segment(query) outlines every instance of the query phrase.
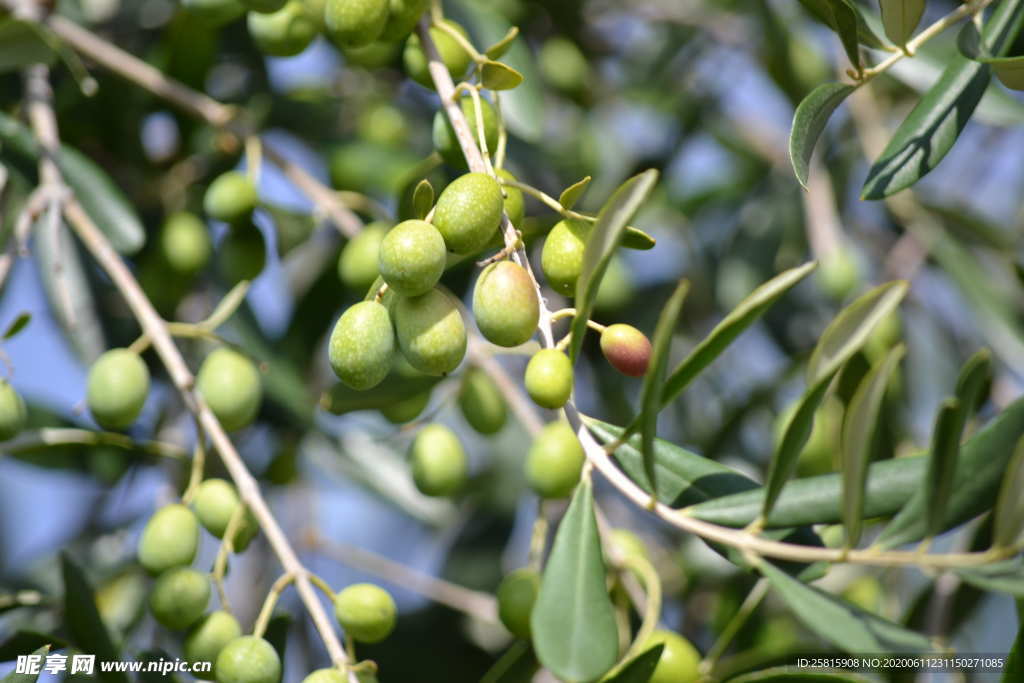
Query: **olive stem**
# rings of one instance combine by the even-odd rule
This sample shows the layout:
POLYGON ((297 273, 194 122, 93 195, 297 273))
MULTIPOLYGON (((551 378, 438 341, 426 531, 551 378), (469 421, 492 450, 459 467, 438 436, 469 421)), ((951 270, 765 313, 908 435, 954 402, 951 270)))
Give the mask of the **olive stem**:
POLYGON ((528 562, 529 566, 539 571, 542 568, 544 553, 546 546, 550 523, 545 513, 543 498, 538 498, 537 512, 532 531, 531 540, 529 549, 528 562))
POLYGON ((258 187, 261 178, 263 153, 261 140, 258 136, 250 135, 245 138, 245 150, 247 173, 248 178, 254 186, 258 187))
POLYGON ((607 675, 611 676, 619 671, 636 656, 641 653, 655 629, 660 618, 662 599, 662 590, 660 578, 650 561, 643 557, 636 557, 630 556, 623 561, 623 569, 634 573, 642 583, 645 595, 643 603, 641 624, 631 645, 625 654, 620 658, 619 662, 607 675))
POLYGON ((767 592, 769 585, 766 579, 762 578, 757 581, 744 600, 737 611, 729 621, 704 658, 699 667, 701 674, 705 677, 709 677, 717 662, 725 652, 734 638, 763 599, 767 592))
POLYGON ((593 222, 597 221, 595 217, 577 212, 570 209, 566 209, 558 200, 539 189, 521 181, 498 178, 499 183, 514 187, 534 197, 565 218, 593 222))
POLYGON ((245 510, 245 505, 237 505, 234 510, 224 530, 215 560, 212 573, 212 577, 218 592, 222 608, 230 614, 232 611, 224 583, 224 579, 226 572, 228 556, 233 552, 233 540, 244 516, 245 510))
POLYGON ((335 593, 329 584, 321 577, 309 571, 308 576, 310 580, 317 588, 321 590, 329 600, 333 601, 335 597, 335 593))
MULTIPOLYGON (((503 124, 498 126, 499 135, 494 158, 494 168, 499 169, 504 168, 507 146, 508 135, 506 127, 503 124)), ((493 104, 498 117, 499 122, 503 122, 503 117, 500 102, 499 91, 492 91, 492 95, 494 100, 493 104)))
POLYGON ((388 290, 390 286, 385 282, 377 291, 374 297, 374 301, 381 304, 383 297, 388 290))
MULTIPOLYGON (((432 12, 431 19, 432 27, 437 28, 444 32, 469 54, 473 60, 478 65, 490 60, 486 56, 481 53, 462 35, 459 32, 443 21, 443 16, 432 12)), ((441 8, 438 2, 435 6, 441 8)))
POLYGON ((568 307, 557 310, 551 313, 549 319, 552 324, 564 318, 574 317, 576 314, 576 309, 572 307, 568 307))
POLYGON ((270 621, 274 607, 275 607, 280 596, 288 585, 294 581, 295 575, 289 572, 282 575, 273 583, 263 604, 253 629, 253 635, 257 637, 262 638, 270 621))
POLYGON ((187 505, 193 498, 198 487, 202 481, 205 468, 205 461, 206 453, 203 434, 200 425, 196 422, 196 444, 194 448, 190 473, 189 481, 185 491, 182 495, 182 503, 187 505))

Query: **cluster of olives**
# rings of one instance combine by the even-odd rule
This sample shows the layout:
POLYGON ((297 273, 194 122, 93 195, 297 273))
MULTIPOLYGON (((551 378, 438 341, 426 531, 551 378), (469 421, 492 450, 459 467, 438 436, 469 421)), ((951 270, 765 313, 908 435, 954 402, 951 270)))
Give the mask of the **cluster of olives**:
POLYGON ((204 195, 203 206, 205 213, 211 218, 228 224, 229 229, 218 249, 219 268, 222 276, 229 283, 233 284, 243 280, 253 280, 266 266, 266 246, 264 237, 253 221, 253 213, 258 203, 257 190, 252 180, 244 173, 237 171, 229 171, 220 175, 211 182, 204 195))

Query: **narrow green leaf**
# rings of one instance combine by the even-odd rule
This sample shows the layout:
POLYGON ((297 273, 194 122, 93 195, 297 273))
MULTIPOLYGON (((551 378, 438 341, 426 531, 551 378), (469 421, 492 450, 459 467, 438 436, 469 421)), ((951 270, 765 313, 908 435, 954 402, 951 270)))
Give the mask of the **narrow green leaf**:
POLYGON ((926 509, 926 533, 929 538, 936 535, 941 528, 945 516, 957 463, 964 411, 959 400, 955 398, 948 398, 943 401, 937 414, 932 434, 931 447, 924 482, 925 498, 929 503, 926 509))
POLYGON ((789 142, 789 155, 794 172, 801 185, 806 188, 809 175, 809 165, 816 144, 830 117, 837 107, 858 87, 841 83, 825 83, 818 86, 800 102, 796 109, 792 123, 789 142))
POLYGON ((485 52, 486 56, 493 60, 497 60, 506 53, 512 42, 519 35, 519 29, 515 25, 509 28, 504 37, 487 48, 485 52))
POLYGON ((532 638, 537 655, 542 664, 560 679, 572 682, 593 681, 610 669, 617 659, 618 635, 614 611, 606 586, 606 570, 593 508, 592 482, 585 478, 578 486, 567 511, 558 529, 531 618, 532 638))
POLYGON ((0 644, 0 661, 10 661, 15 660, 17 656, 48 646, 52 649, 62 649, 68 646, 67 641, 50 633, 19 629, 0 644))
POLYGON ((659 643, 631 660, 622 670, 612 677, 605 680, 600 683, 648 683, 656 670, 665 644, 659 643))
POLYGON ((867 477, 870 460, 870 446, 887 386, 906 350, 902 344, 889 351, 882 361, 876 364, 860 384, 852 399, 846 412, 842 428, 842 500, 843 522, 846 532, 846 543, 848 547, 856 547, 861 536, 867 485, 867 477))
POLYGON ((871 29, 865 21, 857 5, 852 4, 846 0, 800 0, 800 2, 815 19, 836 31, 837 29, 834 18, 835 12, 833 6, 837 4, 845 4, 854 11, 857 28, 857 38, 860 43, 868 47, 878 49, 884 47, 884 43, 871 29))
POLYGON ((523 75, 515 69, 503 63, 495 61, 488 61, 483 63, 481 71, 481 81, 484 88, 497 91, 514 89, 520 85, 523 81, 523 75))
POLYGON ((640 415, 642 452, 644 470, 649 490, 657 490, 656 479, 655 445, 658 415, 661 409, 660 400, 673 335, 683 303, 689 290, 689 281, 681 280, 663 308, 653 336, 651 358, 642 386, 640 415))
POLYGON ((1021 619, 1016 638, 1005 663, 1001 679, 1001 683, 1016 683, 1017 681, 1024 680, 1024 619, 1021 619))
MULTIPOLYGON (((112 661, 120 659, 119 649, 115 645, 98 611, 93 589, 83 572, 67 553, 61 553, 61 566, 64 586, 65 624, 72 637, 74 644, 83 651, 96 655, 97 661, 112 661)), ((110 683, 128 683, 128 678, 123 672, 109 671, 103 672, 97 666, 97 674, 101 679, 110 683)))
POLYGON ((294 621, 294 617, 290 614, 286 612, 281 612, 273 615, 268 623, 264 637, 274 648, 283 662, 285 659, 285 653, 288 637, 289 630, 294 621))
POLYGON ((11 323, 3 334, 2 340, 6 341, 14 337, 24 329, 29 323, 32 317, 31 312, 23 311, 11 323))
POLYGON ((886 36, 898 46, 903 46, 913 34, 923 15, 926 4, 925 0, 879 0, 882 20, 886 36))
POLYGON ((989 65, 1003 85, 1014 90, 1024 90, 1024 56, 1003 57, 991 56, 974 22, 966 22, 958 37, 958 47, 961 53, 969 59, 989 65))
POLYGON ((516 639, 509 647, 482 677, 479 683, 525 683, 532 681, 539 667, 530 645, 528 641, 516 639))
POLYGON ((293 249, 307 241, 312 234, 316 226, 316 222, 313 216, 307 211, 302 211, 272 203, 264 202, 260 207, 270 215, 272 221, 276 238, 276 248, 278 255, 282 257, 290 253, 293 249))
POLYGON ((767 562, 761 562, 759 569, 790 609, 810 630, 849 654, 930 652, 934 649, 928 638, 882 618, 817 588, 801 583, 767 562))
POLYGON ((782 666, 745 674, 729 679, 729 683, 871 683, 872 680, 851 672, 842 672, 838 671, 826 672, 820 672, 794 667, 782 666))
POLYGON ((1024 562, 1019 556, 1012 559, 987 565, 954 570, 956 574, 967 583, 986 591, 992 591, 1006 593, 1024 600, 1024 562))
POLYGON ((621 245, 622 247, 637 250, 651 250, 656 244, 656 239, 643 231, 631 226, 627 226, 623 235, 621 245))
POLYGON ((572 209, 584 193, 592 179, 592 177, 588 175, 562 191, 559 197, 559 202, 564 209, 572 209))
POLYGON ((980 349, 966 362, 959 373, 956 388, 956 395, 963 407, 965 420, 976 410, 983 397, 982 393, 991 380, 992 353, 987 349, 980 349))
POLYGON ((570 359, 575 362, 581 348, 601 279, 627 225, 653 188, 658 178, 658 170, 650 169, 629 179, 618 188, 602 208, 592 229, 585 248, 582 270, 576 285, 576 305, 577 313, 573 318, 569 348, 570 359))
POLYGON ((320 397, 320 407, 329 412, 338 415, 353 411, 378 409, 390 406, 397 401, 428 390, 443 378, 430 376, 406 377, 393 373, 380 384, 369 390, 363 391, 354 390, 339 382, 334 385, 320 397))
MULTIPOLYGON (((41 660, 39 673, 32 674, 22 673, 18 673, 14 669, 2 679, 0 679, 0 683, 36 683, 39 676, 42 671, 42 666, 43 662, 41 660)), ((38 655, 44 659, 50 650, 51 644, 46 644, 32 652, 32 655, 38 655)), ((22 651, 17 654, 19 655, 26 654, 22 651)))
POLYGON ((17 70, 30 65, 39 63, 51 65, 56 61, 57 54, 47 43, 40 34, 40 28, 25 21, 9 18, 0 18, 0 73, 4 73, 17 70))
POLYGON ((1012 547, 1018 542, 1024 529, 1024 460, 1024 437, 1017 445, 1004 477, 995 509, 993 539, 994 547, 1012 547))
POLYGON ((431 183, 426 179, 422 179, 416 186, 413 191, 412 200, 412 207, 415 218, 422 220, 428 215, 434 204, 435 194, 431 183))

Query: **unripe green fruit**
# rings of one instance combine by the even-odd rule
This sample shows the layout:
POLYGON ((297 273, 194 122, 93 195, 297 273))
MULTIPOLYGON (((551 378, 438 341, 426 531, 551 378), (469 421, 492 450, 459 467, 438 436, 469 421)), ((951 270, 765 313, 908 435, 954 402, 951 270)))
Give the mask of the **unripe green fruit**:
POLYGON ((563 498, 569 496, 577 485, 585 458, 581 444, 570 426, 564 422, 558 421, 546 425, 533 442, 528 453, 525 467, 527 481, 533 491, 543 498, 563 498))
MULTIPOLYGON (((217 478, 211 478, 203 481, 198 487, 192 504, 200 524, 216 538, 223 538, 229 523, 238 506, 242 504, 234 486, 225 480, 217 478)), ((232 544, 235 553, 245 551, 252 539, 259 532, 259 525, 251 511, 246 509, 236 529, 232 544)))
POLYGON ((387 591, 373 584, 367 583, 360 583, 348 586, 337 594, 334 601, 335 615, 347 635, 362 643, 375 643, 383 640, 393 631, 396 620, 397 610, 394 600, 387 591))
POLYGON ((5 441, 13 438, 24 428, 27 418, 27 411, 24 401, 11 384, 4 380, 0 380, 0 441, 5 441))
POLYGON ((820 285, 829 296, 837 300, 843 300, 858 286, 860 278, 856 258, 851 249, 845 246, 841 246, 826 255, 821 261, 817 270, 816 276, 820 285))
POLYGON ((218 245, 218 264, 221 275, 228 284, 233 285, 243 280, 253 280, 262 272, 266 263, 266 243, 261 231, 253 225, 233 227, 218 245))
POLYGON ((634 533, 626 529, 615 529, 611 531, 610 537, 618 552, 624 560, 636 559, 637 560, 647 560, 649 559, 646 547, 642 540, 634 533))
POLYGON ((314 671, 307 675, 302 681, 302 683, 349 683, 347 678, 338 668, 326 668, 314 671))
POLYGON ((430 496, 449 496, 460 490, 467 480, 468 466, 466 454, 458 438, 452 430, 443 425, 434 423, 426 426, 420 430, 410 447, 413 479, 418 489, 424 494, 430 496))
MULTIPOLYGON (((392 63, 396 59, 400 46, 396 43, 379 40, 361 47, 354 47, 339 45, 346 62, 349 66, 358 66, 367 69, 376 69, 392 63)), ((328 34, 328 39, 332 36, 328 34)))
POLYGON ((510 573, 501 581, 496 594, 498 602, 499 617, 504 626, 514 635, 523 639, 529 639, 531 635, 530 619, 540 586, 540 577, 537 571, 529 568, 521 568, 510 573))
POLYGON ((357 132, 360 138, 368 142, 390 146, 399 146, 405 144, 408 137, 409 130, 403 113, 393 105, 386 103, 377 103, 361 112, 357 122, 357 132))
POLYGON ((107 351, 96 360, 90 369, 87 387, 87 404, 96 422, 105 429, 116 430, 124 429, 133 423, 141 411, 149 390, 150 378, 148 369, 137 353, 121 348, 107 351))
POLYGON ((147 523, 141 535, 138 547, 138 556, 140 564, 152 574, 159 574, 170 569, 191 564, 197 551, 199 539, 199 525, 195 515, 186 506, 179 504, 169 504, 157 510, 147 523))
POLYGON ((178 212, 168 217, 163 227, 160 238, 161 253, 165 261, 176 273, 190 275, 204 268, 209 261, 212 250, 210 235, 205 224, 194 213, 178 212))
POLYGON ((204 196, 204 211, 212 218, 229 223, 235 223, 248 218, 256 206, 258 198, 255 186, 246 174, 238 171, 230 171, 220 175, 209 185, 204 196))
POLYGON ((192 625, 203 616, 210 598, 210 588, 208 576, 189 567, 177 567, 161 574, 155 583, 149 597, 149 606, 156 620, 169 629, 182 630, 192 625))
POLYGON ((219 652, 214 669, 217 683, 279 683, 282 669, 280 659, 274 647, 262 638, 250 635, 237 638, 231 641, 219 652))
POLYGON ((573 371, 571 362, 566 354, 555 349, 543 349, 535 354, 528 363, 525 373, 524 383, 528 393, 538 405, 551 409, 558 409, 565 405, 571 394, 573 386, 573 371))
POLYGON ((355 47, 365 46, 375 41, 380 37, 388 18, 388 0, 327 0, 325 11, 325 24, 333 39, 340 44, 355 47))
POLYGON ((577 93, 585 88, 588 78, 589 67, 585 57, 573 42, 564 38, 556 37, 548 40, 543 44, 538 56, 538 64, 544 79, 556 88, 571 94, 577 93))
POLYGON ((289 0, 282 8, 272 13, 250 12, 247 17, 247 24, 249 32, 258 49, 264 54, 281 57, 298 55, 310 45, 320 30, 319 23, 304 0, 289 0))
POLYGON ((379 384, 389 372, 394 351, 394 334, 388 309, 382 304, 375 301, 365 301, 353 305, 344 312, 336 324, 329 340, 329 358, 332 369, 341 381, 355 390, 367 390, 379 384))
POLYGON ((399 297, 394 307, 395 330, 400 349, 408 362, 416 369, 429 375, 445 375, 456 369, 466 354, 467 338, 465 326, 455 301, 443 291, 434 289, 419 297, 399 297))
POLYGON ((565 296, 571 297, 575 295, 576 284, 582 269, 585 246, 593 225, 580 220, 566 219, 557 223, 548 234, 542 250, 541 267, 550 286, 557 292, 565 296))
POLYGON ((233 431, 249 425, 255 417, 259 409, 262 397, 262 390, 259 372, 253 363, 245 356, 229 348, 218 348, 205 358, 197 376, 196 386, 206 402, 226 430, 233 431))
MULTIPOLYGON (((432 130, 433 144, 446 163, 456 168, 465 169, 467 165, 453 127, 442 109, 434 115, 432 130)), ((493 154, 497 146, 499 134, 499 124, 497 114, 490 102, 481 97, 480 104, 485 139, 489 155, 493 154)), ((478 143, 479 138, 476 108, 472 97, 467 95, 460 98, 460 106, 469 126, 474 141, 478 143)))
MULTIPOLYGON (((504 196, 504 210, 513 226, 520 227, 522 223, 525 213, 524 196, 522 190, 512 186, 506 185, 500 185, 504 196)), ((512 181, 516 181, 515 175, 503 168, 496 171, 497 176, 505 180, 512 181)))
MULTIPOLYGON (((460 80, 472 61, 471 57, 459 43, 441 28, 433 27, 429 29, 429 34, 437 49, 445 66, 454 80, 460 80)), ((420 41, 419 36, 413 33, 406 43, 403 53, 403 60, 406 72, 413 80, 427 88, 434 89, 434 85, 428 69, 428 61, 423 51, 420 41)), ((456 23, 446 19, 445 23, 468 39, 466 32, 461 26, 456 23)))
POLYGON ((285 5, 288 0, 240 0, 243 5, 250 11, 260 13, 273 13, 278 11, 285 5))
POLYGON ((490 435, 500 431, 507 419, 507 405, 498 387, 488 374, 481 369, 473 367, 468 369, 464 375, 458 397, 458 403, 463 415, 472 428, 481 434, 490 435))
POLYGON ((219 26, 231 22, 245 13, 246 7, 238 0, 182 0, 182 4, 190 14, 198 18, 209 26, 219 26))
POLYGON ((429 4, 429 0, 390 0, 388 18, 380 38, 387 41, 397 41, 405 39, 411 32, 419 19, 429 4))
POLYGON ((492 177, 482 173, 468 173, 456 179, 441 192, 434 209, 433 222, 443 237, 448 249, 457 254, 468 254, 477 252, 486 245, 500 224, 503 208, 503 199, 500 186, 492 177))
POLYGON ((658 644, 663 644, 664 648, 649 683, 692 683, 700 679, 698 668, 701 659, 700 655, 690 642, 675 632, 660 629, 654 631, 642 649, 646 650, 658 644))
POLYGON ((379 274, 378 262, 381 244, 387 231, 387 226, 379 221, 368 225, 344 246, 339 257, 338 270, 339 278, 344 285, 356 293, 364 294, 374 282, 379 274))
POLYGON ((445 242, 440 233, 434 226, 421 220, 407 220, 398 224, 387 233, 381 244, 379 254, 379 268, 381 276, 396 293, 403 296, 418 296, 426 293, 436 285, 444 271, 446 260, 445 242))
POLYGON ((241 628, 236 618, 224 610, 218 610, 207 615, 191 627, 184 640, 183 647, 185 659, 191 663, 202 662, 215 662, 220 652, 228 643, 242 635, 241 628))
POLYGON ((642 377, 646 372, 651 358, 652 348, 650 341, 641 331, 632 326, 620 323, 607 326, 601 335, 600 344, 602 352, 610 364, 617 370, 623 374, 632 377, 642 377))
POLYGON ((499 261, 488 266, 482 271, 475 285, 473 299, 473 313, 481 333, 487 340, 499 346, 512 347, 525 343, 533 336, 539 322, 539 300, 532 280, 524 268, 510 261, 499 261))
POLYGON ((380 409, 381 414, 390 422, 394 424, 400 424, 412 421, 422 413, 429 403, 431 395, 430 390, 414 394, 406 398, 400 399, 380 409))
POLYGON ((842 591, 843 598, 864 610, 878 614, 882 611, 885 596, 882 586, 876 577, 868 575, 864 575, 850 582, 842 591))

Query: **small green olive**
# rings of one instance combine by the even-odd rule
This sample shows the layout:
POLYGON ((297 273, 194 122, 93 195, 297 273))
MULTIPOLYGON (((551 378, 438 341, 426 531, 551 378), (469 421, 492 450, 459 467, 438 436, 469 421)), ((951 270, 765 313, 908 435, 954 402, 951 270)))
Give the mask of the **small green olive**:
POLYGON ((249 217, 256 206, 258 198, 255 186, 246 174, 238 171, 229 171, 218 176, 207 188, 204 198, 204 211, 212 218, 229 223, 239 222, 249 217))
POLYGON ((282 669, 279 655, 269 642, 257 636, 241 636, 231 641, 223 647, 218 656, 214 667, 217 683, 279 683, 282 669))
POLYGON ((359 137, 368 142, 387 146, 398 147, 406 144, 409 134, 409 128, 405 116, 399 108, 387 102, 378 102, 369 106, 361 112, 357 120, 356 129, 359 137))
POLYGON ((533 442, 528 453, 525 467, 527 480, 531 488, 542 498, 563 498, 570 495, 579 481, 580 476, 585 457, 581 444, 570 426, 566 422, 558 421, 546 425, 533 442))
POLYGON ((226 430, 233 431, 248 426, 255 418, 259 410, 262 398, 262 388, 259 372, 254 364, 245 356, 229 348, 218 348, 205 359, 197 375, 196 386, 206 402, 226 430))
POLYGON ((343 45, 353 47, 362 47, 374 42, 379 38, 387 22, 389 6, 388 0, 327 0, 325 11, 325 25, 334 40, 343 45))
POLYGON ((646 547, 642 540, 634 533, 626 529, 612 529, 610 537, 618 552, 624 560, 647 560, 649 559, 646 547))
POLYGON ((338 668, 324 668, 312 672, 303 679, 301 683, 348 683, 348 678, 338 668))
POLYGON ((286 4, 287 0, 239 0, 249 11, 260 13, 273 13, 278 11, 286 4))
MULTIPOLYGON (((446 163, 455 168, 465 169, 467 165, 453 127, 442 109, 434 115, 432 130, 433 144, 446 163)), ((499 131, 498 115, 489 101, 480 97, 481 116, 488 153, 493 154, 498 143, 499 131)), ((474 140, 478 142, 478 122, 473 98, 467 95, 462 97, 459 102, 474 140)))
POLYGON ((700 654, 689 641, 674 632, 660 629, 654 631, 648 639, 643 649, 646 650, 658 644, 663 644, 664 648, 649 683, 693 683, 700 678, 698 667, 701 660, 700 654))
POLYGON ((429 375, 445 375, 456 369, 464 357, 467 346, 466 328, 457 306, 451 296, 436 288, 419 297, 398 297, 394 307, 395 330, 400 349, 408 362, 416 369, 429 375))
MULTIPOLYGON (((216 538, 223 538, 229 523, 238 506, 242 504, 234 486, 225 480, 217 478, 211 478, 203 481, 197 489, 192 504, 200 524, 216 538)), ((259 530, 258 522, 250 510, 246 509, 237 527, 232 544, 235 553, 243 552, 259 530)))
POLYGON ((387 41, 399 41, 405 39, 413 30, 417 22, 429 5, 429 0, 390 0, 388 18, 380 38, 387 41))
POLYGON ((566 219, 556 223, 549 233, 544 243, 541 258, 541 267, 550 286, 557 292, 565 296, 571 297, 575 295, 576 283, 582 270, 584 251, 592 226, 589 222, 570 219, 566 219))
POLYGON ((468 173, 451 182, 441 193, 434 208, 433 223, 442 235, 449 251, 459 254, 469 254, 477 252, 484 247, 495 233, 500 223, 503 209, 503 199, 500 186, 493 178, 483 173, 468 173))
POLYGON ((342 283, 351 290, 361 295, 366 293, 379 275, 378 262, 381 244, 387 231, 387 225, 381 222, 375 222, 368 225, 344 246, 339 257, 338 268, 339 277, 342 283))
POLYGON ((389 405, 380 409, 381 414, 390 422, 394 424, 401 424, 409 422, 421 415, 429 403, 432 393, 428 390, 395 401, 389 405))
POLYGON ((177 567, 161 574, 155 583, 149 597, 149 606, 156 620, 169 629, 184 630, 196 622, 203 616, 210 598, 210 587, 207 575, 189 567, 177 567))
POLYGON ((600 346, 603 354, 610 364, 622 374, 632 377, 642 377, 646 372, 651 358, 652 348, 650 341, 641 331, 630 325, 620 323, 611 325, 605 328, 600 337, 600 346))
POLYGON ((202 662, 215 662, 221 650, 231 641, 243 635, 238 620, 227 611, 219 610, 207 615, 191 627, 184 640, 183 649, 185 659, 191 663, 202 662))
POLYGON ((179 504, 169 504, 157 510, 147 523, 141 535, 138 546, 138 557, 141 565, 151 573, 158 574, 170 569, 191 564, 196 554, 199 541, 199 525, 195 515, 186 506, 179 504))
POLYGON ((398 294, 404 296, 418 296, 426 293, 436 285, 444 271, 447 256, 444 239, 434 226, 421 220, 407 220, 398 224, 387 233, 381 244, 379 254, 379 268, 382 279, 398 294))
POLYGON ((512 572, 503 578, 496 592, 498 603, 499 617, 502 623, 511 633, 519 638, 527 639, 531 637, 530 619, 540 586, 540 575, 536 570, 528 568, 522 568, 512 572))
POLYGON ((384 640, 393 630, 396 622, 397 610, 394 600, 387 591, 373 584, 367 583, 360 583, 348 586, 337 594, 334 601, 335 615, 347 635, 362 643, 375 643, 384 640))
MULTIPOLYGON (((471 62, 472 58, 460 44, 445 31, 436 27, 431 27, 428 32, 434 43, 443 62, 453 79, 458 80, 464 75, 471 62)), ((423 51, 418 35, 413 32, 406 43, 403 53, 403 60, 406 72, 413 80, 427 88, 434 89, 434 85, 428 69, 428 61, 423 51)), ((456 23, 446 19, 445 23, 468 39, 465 29, 456 23)))
POLYGON ((142 409, 149 391, 150 378, 148 369, 138 354, 127 349, 120 348, 110 350, 101 355, 93 364, 89 372, 87 388, 87 404, 96 422, 105 429, 116 430, 127 428, 135 421, 142 409))
POLYGON ((218 245, 218 265, 220 273, 227 284, 233 285, 243 280, 254 280, 263 270, 266 263, 266 246, 263 234, 255 225, 237 225, 231 229, 218 245))
POLYGON ((560 37, 553 37, 544 42, 538 55, 538 63, 541 73, 546 81, 556 88, 570 94, 577 94, 586 87, 589 76, 589 65, 577 45, 571 41, 560 37))
MULTIPOLYGON (((504 209, 514 227, 521 227, 525 214, 524 196, 522 190, 509 185, 500 185, 504 196, 504 209)), ((503 168, 496 171, 497 176, 505 180, 514 182, 517 180, 514 175, 507 170, 503 168)))
POLYGON ((329 358, 332 369, 341 381, 355 390, 367 390, 379 384, 387 375, 391 367, 395 341, 390 314, 384 305, 375 301, 365 301, 353 305, 344 312, 335 326, 329 341, 329 358))
POLYGON ((555 349, 543 349, 535 354, 528 363, 525 373, 524 382, 527 392, 538 405, 551 409, 558 409, 565 405, 571 394, 573 386, 573 371, 571 362, 566 354, 555 349))
POLYGON ((27 418, 27 411, 24 401, 11 384, 4 380, 0 380, 0 441, 5 441, 14 438, 24 428, 27 418))
POLYGON ((458 403, 463 415, 472 428, 481 434, 490 435, 499 432, 507 421, 508 410, 506 402, 494 381, 486 372, 479 368, 471 367, 464 374, 458 397, 458 403))
POLYGON ((160 249, 164 260, 177 274, 190 275, 197 272, 206 266, 212 252, 212 243, 206 226, 196 215, 186 212, 179 212, 169 216, 165 222, 160 237, 160 249))
POLYGON ((475 285, 473 299, 473 313, 481 333, 487 340, 499 346, 512 347, 525 343, 533 336, 539 322, 539 299, 532 280, 524 268, 510 261, 499 261, 488 266, 482 271, 475 285))
POLYGON ((465 484, 468 474, 468 464, 466 454, 458 438, 452 430, 442 424, 428 424, 420 430, 410 447, 410 455, 414 483, 421 492, 429 496, 450 496, 459 491, 465 484))
POLYGON ((830 252, 822 259, 816 272, 818 282, 828 296, 836 300, 843 300, 858 287, 860 280, 858 265, 853 250, 845 246, 840 246, 830 252))
POLYGON ((305 0, 289 0, 286 4, 277 11, 270 13, 250 12, 247 17, 247 24, 250 35, 261 53, 278 57, 286 57, 300 54, 311 44, 320 31, 319 21, 312 13, 310 7, 305 0))

